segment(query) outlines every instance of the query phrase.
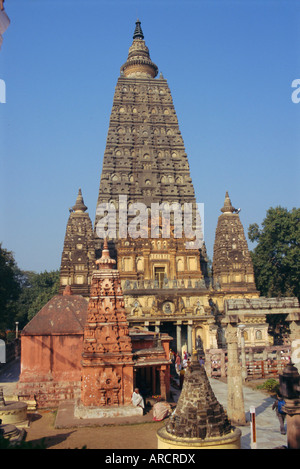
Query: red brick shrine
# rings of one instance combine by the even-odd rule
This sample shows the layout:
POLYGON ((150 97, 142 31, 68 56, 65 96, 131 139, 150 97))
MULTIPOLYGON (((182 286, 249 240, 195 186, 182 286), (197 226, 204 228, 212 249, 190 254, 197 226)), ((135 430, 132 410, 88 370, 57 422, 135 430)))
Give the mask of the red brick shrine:
POLYGON ((129 335, 129 328, 124 307, 124 300, 120 283, 119 272, 115 268, 116 261, 110 258, 106 240, 105 240, 101 258, 96 261, 99 270, 93 273, 87 317, 84 333, 82 368, 82 389, 81 400, 83 405, 90 406, 125 405, 130 405, 133 387, 133 369, 134 365, 131 339, 129 335))

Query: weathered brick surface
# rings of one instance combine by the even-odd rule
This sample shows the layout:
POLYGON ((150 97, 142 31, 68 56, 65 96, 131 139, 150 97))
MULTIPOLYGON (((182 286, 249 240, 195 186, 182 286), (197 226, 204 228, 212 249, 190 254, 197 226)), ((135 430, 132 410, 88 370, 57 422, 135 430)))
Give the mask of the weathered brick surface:
POLYGON ((194 359, 185 374, 184 385, 175 411, 170 418, 166 426, 167 432, 175 436, 185 438, 199 438, 218 437, 226 434, 231 431, 231 426, 222 406, 218 402, 213 392, 207 377, 204 367, 199 365, 198 361, 194 359))

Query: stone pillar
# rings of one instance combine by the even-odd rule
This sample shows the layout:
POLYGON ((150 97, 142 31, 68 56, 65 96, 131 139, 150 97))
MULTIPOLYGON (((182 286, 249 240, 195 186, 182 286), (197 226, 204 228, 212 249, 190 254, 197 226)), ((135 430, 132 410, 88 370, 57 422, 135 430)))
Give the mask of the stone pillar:
POLYGON ((150 252, 149 250, 145 250, 144 253, 144 278, 148 280, 149 279, 151 279, 151 272, 150 268, 149 259, 150 252))
POLYGON ((160 368, 160 394, 162 398, 162 399, 167 400, 168 396, 167 395, 166 378, 166 367, 162 366, 160 368))
POLYGON ((242 325, 242 324, 238 326, 240 328, 241 338, 241 352, 242 370, 242 378, 243 382, 245 382, 247 378, 246 356, 245 349, 245 340, 244 331, 245 325, 242 325))
POLYGON ((290 322, 290 331, 291 351, 291 360, 298 371, 300 374, 300 313, 291 313, 287 316, 286 320, 290 322))
POLYGON ((287 426, 287 437, 288 449, 300 449, 300 376, 296 367, 290 362, 284 369, 282 374, 279 375, 280 385, 280 392, 285 402, 283 410, 286 412, 287 426))
POLYGON ((228 365, 227 372, 228 396, 228 400, 227 411, 229 419, 236 425, 246 425, 246 420, 245 415, 241 368, 239 361, 237 329, 236 325, 230 324, 227 325, 226 337, 227 341, 228 365))
POLYGON ((192 335, 192 324, 188 324, 187 327, 187 352, 191 354, 192 354, 193 350, 192 335))
POLYGON ((170 251, 170 265, 169 263, 170 269, 170 274, 169 272, 170 279, 176 278, 177 277, 176 264, 176 252, 174 251, 170 251))
POLYGON ((181 324, 177 323, 176 329, 177 339, 177 351, 180 355, 181 357, 181 346, 182 348, 181 339, 181 324))
POLYGON ((220 354, 221 368, 221 377, 226 377, 226 367, 225 358, 225 354, 223 350, 222 349, 220 354))
POLYGON ((288 449, 300 449, 300 403, 299 399, 297 400, 290 400, 286 398, 285 400, 286 404, 284 407, 286 414, 287 433, 287 437, 288 449))

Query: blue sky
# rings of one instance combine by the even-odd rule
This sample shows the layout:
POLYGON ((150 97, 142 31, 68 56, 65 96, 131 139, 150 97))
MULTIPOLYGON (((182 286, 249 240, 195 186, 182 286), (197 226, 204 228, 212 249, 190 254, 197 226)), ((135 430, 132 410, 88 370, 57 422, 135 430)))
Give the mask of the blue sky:
POLYGON ((169 83, 188 157, 197 201, 205 204, 205 240, 211 259, 217 222, 227 189, 235 207, 241 208, 240 217, 246 233, 250 223, 261 223, 269 207, 280 205, 288 208, 299 207, 300 145, 300 105, 292 102, 292 81, 300 78, 299 42, 300 38, 300 5, 298 1, 264 0, 215 1, 185 0, 134 1, 124 0, 7 0, 4 5, 12 23, 3 36, 3 44, 0 53, 0 78, 6 82, 6 104, 0 104, 0 240, 5 248, 14 252, 19 267, 26 270, 45 271, 59 268, 69 207, 73 205, 80 186, 91 218, 94 222, 103 157, 114 92, 121 65, 126 61, 137 17, 141 20, 146 43, 149 48, 151 57, 169 83))

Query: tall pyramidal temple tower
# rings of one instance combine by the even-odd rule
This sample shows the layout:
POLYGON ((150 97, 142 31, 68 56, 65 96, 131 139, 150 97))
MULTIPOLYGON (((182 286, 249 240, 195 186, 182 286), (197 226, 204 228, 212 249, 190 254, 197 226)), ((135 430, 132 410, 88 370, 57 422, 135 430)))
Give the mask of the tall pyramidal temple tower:
MULTIPOLYGON (((139 20, 137 22, 133 37, 133 43, 129 50, 128 59, 121 68, 121 75, 118 80, 115 91, 104 157, 98 200, 98 204, 111 202, 118 210, 119 196, 126 196, 128 209, 131 204, 141 202, 151 209, 151 203, 196 203, 188 162, 173 103, 171 93, 166 80, 161 76, 157 79, 158 68, 150 59, 149 51, 146 45, 139 20)), ((100 217, 96 216, 96 225, 100 217)))
POLYGON ((101 257, 104 239, 108 239, 109 250, 119 272, 129 327, 142 327, 152 331, 169 334, 173 339, 171 347, 181 352, 183 347, 192 354, 193 349, 203 350, 216 348, 223 343, 221 317, 225 310, 224 303, 228 298, 249 298, 259 296, 255 288, 252 264, 240 219, 227 196, 219 221, 214 248, 213 277, 208 275, 208 262, 188 160, 169 86, 152 60, 144 39, 141 23, 137 20, 127 59, 121 67, 114 94, 101 175, 94 228, 91 223, 80 192, 69 217, 61 266, 61 289, 70 284, 73 292, 88 297, 95 260, 101 257))
POLYGON ((189 238, 185 231, 178 237, 176 232, 174 205, 181 210, 182 228, 187 203, 191 207, 190 226, 192 230, 196 230, 197 211, 195 195, 190 173, 189 165, 170 90, 167 82, 161 75, 157 78, 158 68, 151 59, 145 42, 139 19, 134 30, 132 45, 129 49, 127 61, 122 65, 114 96, 104 157, 99 191, 98 206, 95 222, 96 246, 100 253, 103 234, 98 232, 103 228, 103 216, 106 208, 113 207, 112 215, 116 210, 116 223, 105 234, 109 239, 110 252, 115 255, 125 296, 126 308, 131 324, 141 325, 170 333, 180 346, 183 328, 184 340, 192 350, 192 328, 193 320, 186 317, 186 311, 193 315, 196 310, 205 312, 205 307, 209 309, 208 302, 205 306, 198 296, 190 299, 199 288, 206 292, 206 257, 205 246, 190 245, 187 249, 187 240, 193 240, 193 232, 189 238), (136 236, 130 229, 135 221, 139 202, 146 208, 146 221, 136 236), (154 215, 154 203, 170 207, 170 236, 163 234, 167 223, 163 221, 161 210, 154 215), (156 221, 156 231, 150 228, 152 220, 156 221))

